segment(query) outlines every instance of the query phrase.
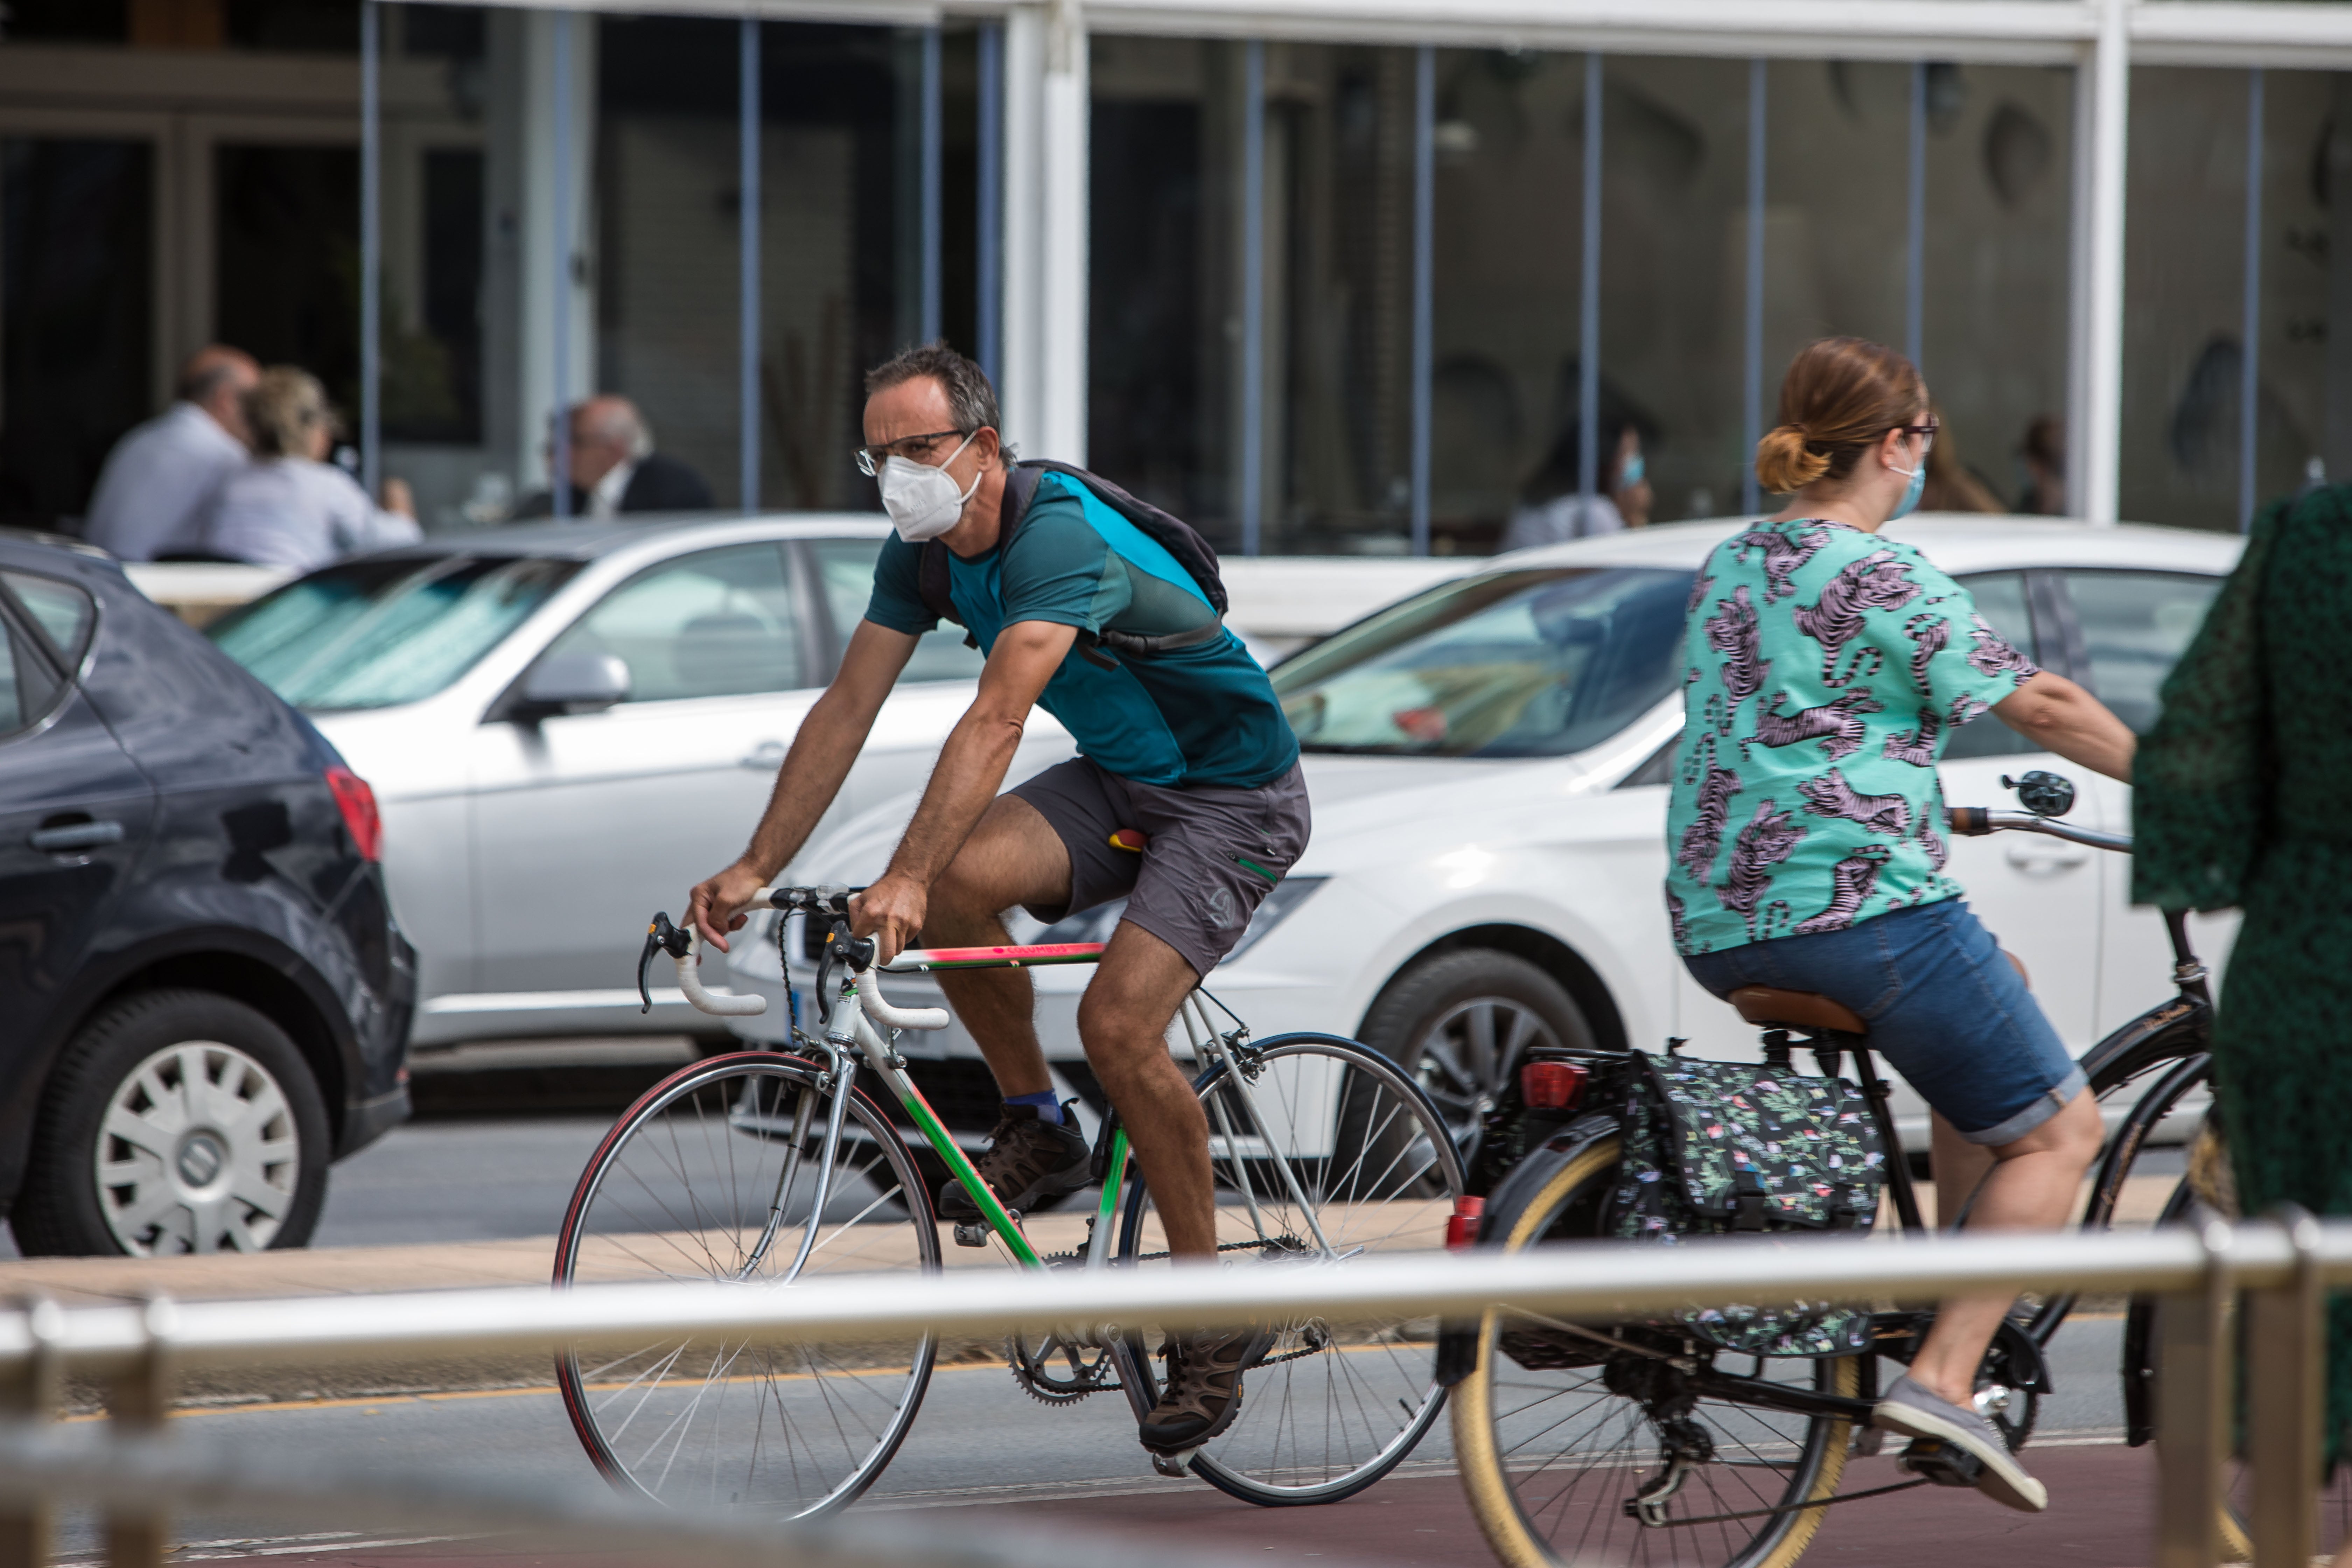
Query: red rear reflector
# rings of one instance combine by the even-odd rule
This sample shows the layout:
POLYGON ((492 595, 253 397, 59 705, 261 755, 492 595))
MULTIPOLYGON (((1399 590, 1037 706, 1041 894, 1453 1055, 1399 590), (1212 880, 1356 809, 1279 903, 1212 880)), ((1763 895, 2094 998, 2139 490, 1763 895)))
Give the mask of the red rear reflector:
POLYGON ((1520 1080, 1525 1104, 1530 1109, 1559 1110, 1573 1107, 1580 1097, 1589 1072, 1578 1064, 1548 1061, 1529 1063, 1521 1068, 1520 1080))
POLYGON ((1450 1249, 1462 1249, 1473 1246, 1477 1239, 1483 1215, 1485 1199, 1481 1196, 1463 1195, 1456 1198, 1454 1212, 1447 1221, 1444 1245, 1450 1249))
POLYGON ((373 862, 380 860, 382 827, 378 807, 371 786, 346 767, 339 764, 327 768, 324 778, 333 795, 356 849, 363 859, 373 862))

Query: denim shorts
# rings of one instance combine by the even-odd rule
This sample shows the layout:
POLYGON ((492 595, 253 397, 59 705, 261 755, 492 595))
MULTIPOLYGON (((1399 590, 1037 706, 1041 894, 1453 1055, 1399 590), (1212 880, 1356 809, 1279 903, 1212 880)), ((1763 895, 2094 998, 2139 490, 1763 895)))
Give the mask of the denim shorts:
POLYGON ((1719 998, 1746 984, 1822 994, 1853 1010, 1869 1024, 1868 1044, 1969 1142, 1999 1146, 2021 1137, 2071 1102, 2087 1082, 1997 942, 1962 902, 1949 900, 1879 915, 1844 930, 1773 939, 1683 959, 1694 980, 1719 998))

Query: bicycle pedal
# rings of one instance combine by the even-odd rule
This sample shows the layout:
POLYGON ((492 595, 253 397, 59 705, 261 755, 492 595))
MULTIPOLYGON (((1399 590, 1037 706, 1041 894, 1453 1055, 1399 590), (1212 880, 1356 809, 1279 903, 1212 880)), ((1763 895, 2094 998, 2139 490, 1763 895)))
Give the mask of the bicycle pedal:
POLYGON ((1160 1475, 1173 1479, 1183 1479, 1189 1476, 1189 1463, 1198 1449, 1189 1449, 1171 1456, 1150 1451, 1152 1468, 1160 1475))
POLYGON ((1898 1459, 1898 1468, 1919 1476, 1937 1486, 1976 1489, 1984 1466, 1980 1458, 1937 1438, 1915 1438, 1898 1459))
POLYGON ((953 1239, 958 1246, 969 1247, 984 1247, 988 1243, 991 1234, 990 1227, 984 1223, 958 1223, 953 1227, 953 1239))

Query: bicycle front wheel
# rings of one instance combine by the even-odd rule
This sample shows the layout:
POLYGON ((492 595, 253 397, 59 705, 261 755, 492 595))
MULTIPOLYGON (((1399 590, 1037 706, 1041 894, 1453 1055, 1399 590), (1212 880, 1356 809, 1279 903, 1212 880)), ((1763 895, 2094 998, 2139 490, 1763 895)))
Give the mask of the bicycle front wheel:
MULTIPOLYGON (((1439 1248, 1464 1176, 1444 1122, 1418 1085, 1384 1057, 1349 1039, 1293 1034, 1266 1041, 1238 1077, 1229 1061, 1210 1068, 1194 1083, 1208 1116, 1219 1247, 1228 1263, 1255 1267, 1309 1266, 1379 1251, 1439 1248)), ((1231 1495, 1268 1507, 1337 1501, 1369 1487, 1407 1457, 1442 1411, 1445 1394, 1435 1379, 1435 1321, 1336 1325, 1314 1316, 1279 1322, 1271 1350, 1244 1377, 1242 1407, 1232 1426, 1194 1454, 1192 1471, 1231 1495)), ((1123 1263, 1160 1268, 1167 1258, 1164 1231, 1142 1182, 1131 1185, 1118 1256, 1123 1263)), ((1151 1398, 1158 1391, 1148 1356, 1129 1357, 1151 1398)))
MULTIPOLYGON (((1453 1436, 1465 1490, 1481 1529, 1505 1568, 1559 1568, 1571 1563, 1631 1563, 1656 1568, 1789 1568, 1808 1547, 1843 1477, 1853 1426, 1843 1416, 1798 1414, 1738 1395, 1740 1384, 1692 1375, 1636 1348, 1616 1349, 1570 1327, 1503 1308, 1487 1311, 1479 1326, 1475 1370, 1454 1390, 1453 1436)), ((1547 1241, 1596 1237, 1620 1166, 1620 1141, 1612 1133, 1562 1153, 1539 1152, 1490 1200, 1485 1245, 1517 1251, 1547 1241)), ((1850 1396, 1859 1390, 1860 1357, 1772 1361, 1723 1357, 1763 1397, 1781 1389, 1850 1396)))
MULTIPOLYGON (((940 1263, 936 1226, 907 1150, 887 1120, 861 1094, 852 1100, 824 1213, 813 1203, 828 1102, 813 1065, 787 1056, 746 1052, 694 1064, 658 1084, 621 1117, 582 1175, 559 1237, 555 1285, 682 1279, 762 1284, 851 1273, 936 1273, 940 1263)), ((561 1354, 557 1378, 576 1432, 594 1464, 614 1482, 677 1507, 748 1506, 785 1519, 818 1516, 846 1506, 876 1480, 901 1443, 926 1391, 935 1349, 930 1336, 858 1343, 792 1343, 710 1336, 657 1336, 624 1352, 561 1354)))

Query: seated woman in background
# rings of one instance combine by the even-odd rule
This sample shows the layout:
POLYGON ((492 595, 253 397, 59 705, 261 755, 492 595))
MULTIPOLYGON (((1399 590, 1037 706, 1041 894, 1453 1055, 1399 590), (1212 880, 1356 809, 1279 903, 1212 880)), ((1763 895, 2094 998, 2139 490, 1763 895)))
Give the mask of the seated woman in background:
POLYGON ((1538 472, 1528 480, 1507 526, 1500 550, 1508 551, 1600 535, 1647 525, 1653 497, 1645 477, 1645 461, 1639 427, 1622 414, 1604 414, 1599 422, 1594 496, 1588 499, 1580 495, 1580 422, 1570 419, 1561 430, 1538 472))
POLYGON ((334 419, 320 381, 296 367, 268 368, 243 402, 256 452, 255 460, 224 482, 203 529, 205 550, 214 557, 309 571, 350 555, 414 542, 422 537, 405 483, 396 479, 385 482, 385 507, 378 507, 348 473, 325 461, 334 437, 334 419))

